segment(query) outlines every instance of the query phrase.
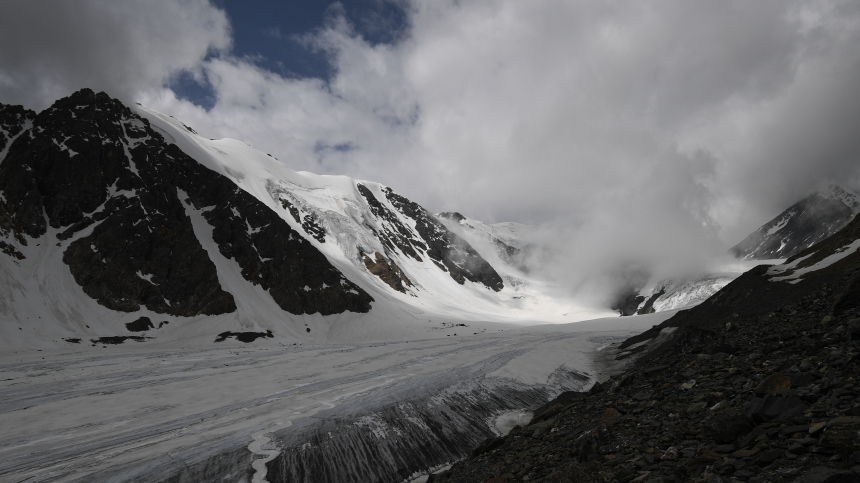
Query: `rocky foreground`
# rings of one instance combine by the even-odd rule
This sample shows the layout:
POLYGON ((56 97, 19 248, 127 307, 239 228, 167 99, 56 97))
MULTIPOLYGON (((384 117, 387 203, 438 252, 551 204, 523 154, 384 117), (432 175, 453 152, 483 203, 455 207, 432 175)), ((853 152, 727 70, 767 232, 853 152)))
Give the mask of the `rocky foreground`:
MULTIPOLYGON (((484 441, 470 456, 447 471, 431 476, 429 482, 679 482, 683 481, 714 482, 860 482, 860 389, 855 382, 860 372, 860 281, 860 257, 857 252, 830 265, 803 275, 798 282, 774 281, 766 266, 757 267, 696 308, 681 313, 616 348, 615 357, 628 363, 627 370, 584 393, 567 392, 536 411, 528 426, 515 428, 505 437, 484 441)), ((841 232, 790 260, 805 258, 797 267, 821 262, 860 237, 860 223, 856 219, 841 232)))

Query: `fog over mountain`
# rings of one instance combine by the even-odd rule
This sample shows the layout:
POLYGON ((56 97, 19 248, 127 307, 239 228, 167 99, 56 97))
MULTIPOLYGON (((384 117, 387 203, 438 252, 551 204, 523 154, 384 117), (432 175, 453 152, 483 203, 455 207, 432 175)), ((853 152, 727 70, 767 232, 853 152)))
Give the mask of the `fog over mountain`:
POLYGON ((856 188, 860 179, 860 99, 855 93, 860 77, 860 5, 853 1, 742 1, 696 4, 681 1, 596 4, 591 2, 492 0, 457 1, 381 0, 377 3, 404 11, 404 31, 385 42, 370 40, 365 28, 342 4, 332 3, 321 25, 290 38, 292 43, 324 56, 333 73, 326 79, 272 71, 257 52, 235 49, 232 4, 199 0, 121 3, 87 0, 68 6, 25 1, 7 4, 0 22, 0 102, 38 110, 84 86, 176 116, 208 138, 237 138, 271 154, 292 169, 381 181, 433 211, 455 211, 486 222, 513 221, 544 226, 542 259, 568 290, 599 298, 637 277, 708 269, 732 245, 825 182, 856 188), (181 76, 197 79, 213 101, 205 109, 171 87, 181 76))

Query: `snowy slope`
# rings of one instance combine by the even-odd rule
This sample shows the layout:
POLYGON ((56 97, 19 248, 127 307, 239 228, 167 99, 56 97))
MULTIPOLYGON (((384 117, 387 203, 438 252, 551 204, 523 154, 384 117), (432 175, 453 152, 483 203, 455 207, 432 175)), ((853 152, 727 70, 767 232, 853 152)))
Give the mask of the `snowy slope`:
POLYGON ((740 273, 723 273, 719 274, 711 274, 693 279, 665 280, 657 283, 653 289, 642 291, 645 300, 638 306, 637 313, 642 314, 661 312, 669 310, 687 308, 698 304, 710 297, 737 277, 740 273))
POLYGON ((688 275, 665 279, 653 279, 640 289, 635 289, 623 295, 624 299, 616 303, 616 310, 623 316, 648 314, 689 308, 702 303, 745 272, 759 265, 773 265, 782 263, 784 259, 772 260, 741 260, 725 261, 714 266, 712 272, 688 275))
POLYGON ((787 258, 829 237, 844 227, 860 210, 860 196, 847 189, 832 185, 824 189, 816 192, 793 205, 776 217, 762 226, 730 250, 738 258, 753 260, 787 258))

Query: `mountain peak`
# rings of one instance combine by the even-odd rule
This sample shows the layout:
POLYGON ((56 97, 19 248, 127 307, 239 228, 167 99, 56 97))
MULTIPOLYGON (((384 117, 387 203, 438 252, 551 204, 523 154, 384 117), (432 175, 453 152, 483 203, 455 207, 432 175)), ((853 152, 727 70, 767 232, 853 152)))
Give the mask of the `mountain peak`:
POLYGON ((742 241, 729 250, 740 259, 757 260, 787 258, 827 238, 847 225, 860 210, 860 197, 852 191, 837 185, 829 185, 799 201, 749 235, 742 241))

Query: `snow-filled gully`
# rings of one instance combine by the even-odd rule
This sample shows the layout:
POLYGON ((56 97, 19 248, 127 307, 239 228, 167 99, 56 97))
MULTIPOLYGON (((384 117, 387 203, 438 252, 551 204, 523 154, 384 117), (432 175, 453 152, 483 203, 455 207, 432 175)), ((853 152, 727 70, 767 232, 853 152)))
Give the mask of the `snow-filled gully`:
MULTIPOLYGON (((325 345, 282 345, 274 339, 255 345, 231 341, 194 349, 171 346, 157 347, 154 342, 107 347, 76 346, 54 351, 7 353, 0 355, 0 422, 4 435, 0 443, 0 481, 175 482, 191 481, 282 482, 408 481, 423 472, 459 459, 484 439, 498 433, 493 422, 500 413, 536 407, 563 390, 584 388, 597 375, 589 354, 604 343, 629 335, 634 321, 615 321, 517 329, 470 337, 325 345)), ((657 320, 644 318, 639 325, 652 326, 657 320)))

